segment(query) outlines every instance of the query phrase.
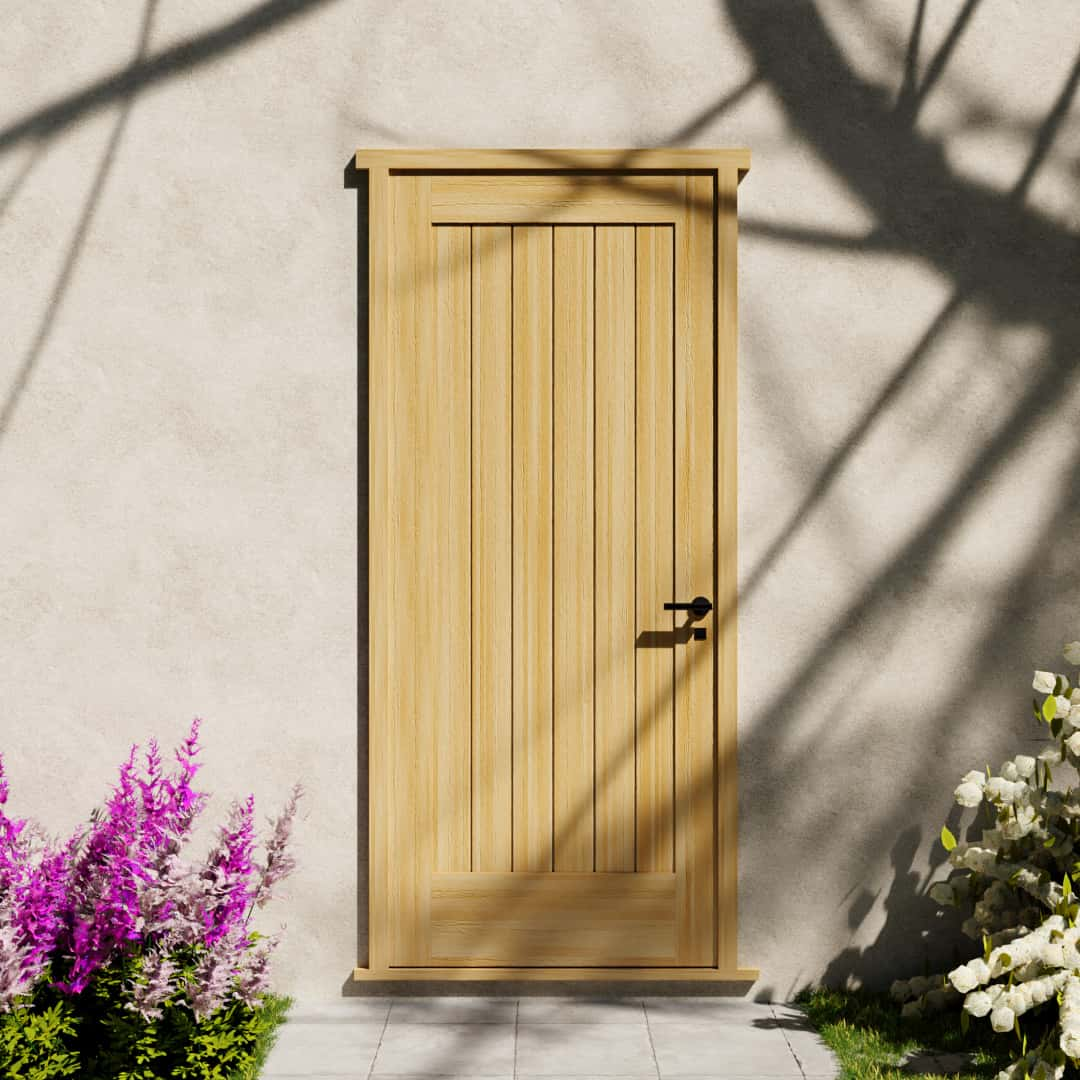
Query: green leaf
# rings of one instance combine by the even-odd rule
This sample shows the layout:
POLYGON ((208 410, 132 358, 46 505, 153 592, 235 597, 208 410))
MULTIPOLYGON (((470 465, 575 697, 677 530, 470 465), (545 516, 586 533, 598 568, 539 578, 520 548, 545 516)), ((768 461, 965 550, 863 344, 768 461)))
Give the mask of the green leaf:
POLYGON ((992 944, 989 935, 983 934, 984 960, 989 962, 989 958, 992 951, 992 944))
POLYGON ((1056 714, 1057 709, 1056 702, 1056 698, 1052 695, 1048 695, 1044 700, 1042 704, 1041 711, 1046 721, 1049 722, 1053 720, 1056 714))
POLYGON ((1049 836, 1043 843, 1043 847, 1047 849, 1053 847, 1056 842, 1056 838, 1053 836, 1049 836))
POLYGON ((1055 717, 1050 724, 1051 735, 1056 738, 1061 732, 1063 725, 1062 717, 1055 717))
POLYGON ((946 851, 952 851, 957 845, 957 841, 955 837, 947 827, 943 825, 940 836, 942 845, 946 851))
POLYGON ((1071 881, 1068 874, 1066 872, 1063 882, 1063 895, 1067 900, 1073 893, 1071 881))
POLYGON ((1043 718, 1038 699, 1033 697, 1032 701, 1033 705, 1033 713, 1036 720, 1043 721, 1043 718))
POLYGON ((961 1013, 961 1020, 960 1025, 962 1034, 967 1034, 970 1024, 970 1015, 965 1008, 961 1013))

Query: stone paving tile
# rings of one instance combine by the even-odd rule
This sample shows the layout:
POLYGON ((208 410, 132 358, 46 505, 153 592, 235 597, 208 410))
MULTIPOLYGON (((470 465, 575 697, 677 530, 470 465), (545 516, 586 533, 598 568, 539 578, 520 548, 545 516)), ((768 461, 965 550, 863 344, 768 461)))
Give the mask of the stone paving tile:
POLYGON ((373 1077, 404 1076, 511 1076, 514 1070, 515 1029, 513 1024, 388 1023, 374 1063, 373 1077))
POLYGON ((277 1040, 270 1053, 263 1071, 265 1077, 329 1075, 338 1077, 365 1076, 370 1068, 384 1028, 384 1023, 345 1023, 341 1024, 290 1022, 277 1029, 277 1040))
POLYGON ((662 997, 644 999, 644 1006, 650 1022, 707 1020, 717 1022, 749 1023, 757 1019, 770 1019, 773 1015, 769 1004, 749 1001, 744 999, 717 997, 662 997))
MULTIPOLYGON (((805 1075, 817 1077, 837 1077, 840 1071, 839 1062, 801 1010, 783 1006, 773 1006, 777 1026, 790 1046, 805 1075)), ((944 1073, 955 1072, 957 1068, 947 1069, 921 1070, 944 1073)))
POLYGON ((645 1023, 645 1015, 641 1000, 633 999, 555 998, 520 999, 517 1019, 521 1023, 560 1023, 583 1024, 606 1023, 645 1023))
POLYGON ((282 1029, 262 1075, 268 1080, 369 1080, 415 1080, 515 1080, 519 1077, 549 1080, 658 1080, 704 1080, 767 1080, 773 1078, 836 1080, 839 1064, 800 1010, 785 1004, 772 1005, 731 998, 545 998, 411 997, 354 999, 296 1004, 282 1029))
POLYGON ((393 1025, 399 1023, 515 1023, 518 1001, 514 998, 448 997, 417 997, 395 1000, 389 1012, 389 1023, 393 1025))
POLYGON ((633 1023, 626 1024, 518 1023, 516 1070, 518 1076, 611 1076, 647 1074, 655 1067, 646 1025, 633 1023))
POLYGON ((321 1023, 356 1022, 380 1023, 386 1020, 391 1004, 391 998, 381 997, 340 999, 324 1002, 297 1002, 291 1007, 287 1016, 287 1022, 321 1023))
POLYGON ((656 1021, 650 1016, 650 1032, 661 1078, 700 1076, 723 1077, 745 1075, 801 1078, 802 1072, 782 1033, 769 1016, 769 1026, 756 1027, 749 1024, 717 1023, 711 1019, 702 1018, 691 1021, 656 1021))

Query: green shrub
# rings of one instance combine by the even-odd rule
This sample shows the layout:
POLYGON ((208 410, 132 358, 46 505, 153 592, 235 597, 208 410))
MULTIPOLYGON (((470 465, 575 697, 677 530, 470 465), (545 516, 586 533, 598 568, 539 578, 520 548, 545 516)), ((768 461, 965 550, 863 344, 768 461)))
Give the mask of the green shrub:
MULTIPOLYGON (((123 986, 138 968, 137 956, 99 970, 91 985, 80 996, 67 996, 42 981, 24 1007, 0 1015, 0 1073, 8 1080, 46 1080, 53 1077, 77 1076, 84 1080, 248 1080, 256 1076, 290 1001, 267 993, 256 1008, 234 999, 198 1022, 186 1003, 183 987, 162 1004, 160 1017, 149 1021, 128 1006, 131 998, 123 986)), ((196 966, 193 958, 183 975, 192 976, 196 966)))

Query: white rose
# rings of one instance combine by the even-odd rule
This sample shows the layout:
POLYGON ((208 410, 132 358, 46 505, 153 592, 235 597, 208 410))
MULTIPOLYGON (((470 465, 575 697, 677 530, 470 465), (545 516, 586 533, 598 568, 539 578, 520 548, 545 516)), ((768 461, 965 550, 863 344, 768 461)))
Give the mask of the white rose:
POLYGON ((1035 691, 1041 693, 1052 693, 1056 684, 1056 676, 1051 672, 1036 670, 1034 674, 1032 686, 1035 691))
POLYGON ((1033 775, 1035 768, 1035 758, 1024 755, 1017 755, 1015 759, 1015 764, 1020 777, 1026 779, 1033 775))
POLYGON ((985 793, 987 797, 1001 802, 1010 805, 1022 799, 1028 790, 1028 786, 1022 782, 1012 782, 1002 777, 992 777, 985 786, 985 793))
POLYGON ((1065 719, 1069 717, 1072 709, 1072 704, 1070 699, 1062 694, 1055 697, 1056 707, 1055 718, 1065 719))
POLYGON ((955 801, 960 805, 966 807, 973 807, 977 806, 981 803, 983 796, 983 791, 981 787, 971 782, 966 782, 961 784, 955 789, 954 794, 955 801))
POLYGON ((966 964, 949 973, 948 977, 954 988, 960 993, 967 994, 975 989, 980 983, 975 974, 966 964))
POLYGON ((921 1003, 916 1000, 904 1004, 901 1010, 901 1017, 905 1019, 916 1018, 922 1015, 922 1010, 921 1003))
POLYGON ((1063 654, 1066 662, 1074 666, 1080 666, 1080 641, 1073 641, 1064 646, 1063 654))
POLYGON ((1015 1015, 1012 1009, 1005 1006, 1000 1005, 994 1008, 991 1014, 991 1025, 994 1031, 1001 1033, 1012 1031, 1015 1024, 1015 1015))
POLYGON ((1063 1030, 1059 1044, 1062 1051, 1071 1059, 1075 1060, 1080 1058, 1080 1031, 1072 1030, 1063 1030))
POLYGON ((1000 770, 1000 775, 1005 779, 1011 782, 1016 782, 1020 776, 1014 761, 1010 760, 1004 762, 1000 770))
POLYGON ((991 1011, 992 1005, 992 1000, 989 994, 984 991, 975 991, 967 994, 964 1003, 964 1009, 970 1014, 978 1018, 985 1016, 991 1011))
POLYGON ((1064 743, 1073 754, 1080 755, 1080 731, 1079 731, 1072 734, 1064 743))

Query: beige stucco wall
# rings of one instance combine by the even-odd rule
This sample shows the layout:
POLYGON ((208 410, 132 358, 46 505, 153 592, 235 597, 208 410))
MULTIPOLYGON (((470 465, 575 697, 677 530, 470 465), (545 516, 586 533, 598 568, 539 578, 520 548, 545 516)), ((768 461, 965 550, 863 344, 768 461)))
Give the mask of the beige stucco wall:
POLYGON ((302 998, 335 998, 364 949, 362 642, 358 638, 358 415, 357 196, 341 183, 344 163, 357 145, 749 146, 755 165, 740 190, 741 961, 762 969, 754 996, 784 998, 808 981, 919 972, 942 927, 922 894, 955 777, 1037 736, 1027 718, 1030 668, 1055 664, 1061 641, 1080 635, 1075 554, 1080 523, 1077 362, 1080 351, 1080 113, 1072 107, 1080 14, 1074 0, 927 0, 918 48, 910 48, 917 0, 732 0, 458 3, 308 0, 77 4, 20 0, 5 10, 0 96, 0 742, 13 786, 11 807, 65 833, 102 798, 129 744, 153 734, 173 746, 194 714, 206 717, 204 786, 217 794, 209 818, 220 819, 230 796, 254 791, 261 813, 273 813, 296 777, 311 791, 296 835, 301 867, 267 925, 288 922, 276 984, 302 998))

